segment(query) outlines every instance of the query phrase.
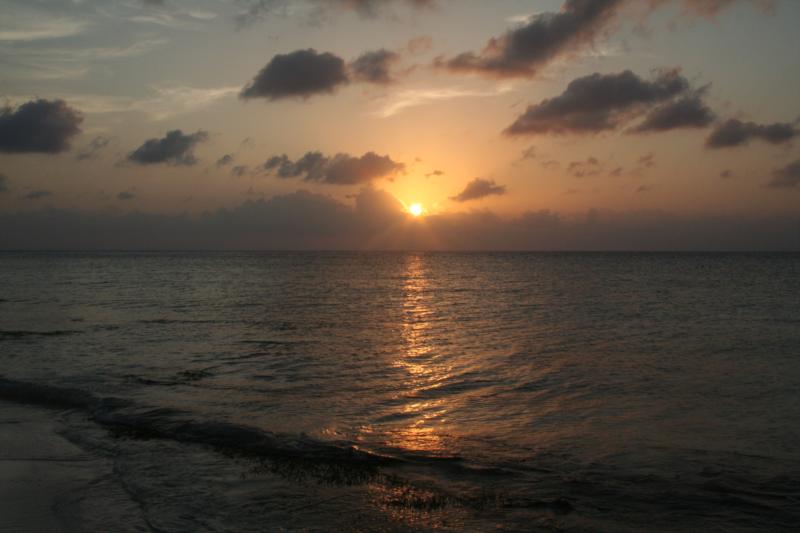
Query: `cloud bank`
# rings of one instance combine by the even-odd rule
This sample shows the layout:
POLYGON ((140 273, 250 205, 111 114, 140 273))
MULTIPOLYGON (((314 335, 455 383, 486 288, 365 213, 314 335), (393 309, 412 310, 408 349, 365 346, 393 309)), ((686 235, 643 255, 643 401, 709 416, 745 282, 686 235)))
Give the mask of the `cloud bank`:
POLYGON ((623 213, 591 211, 575 218, 548 211, 529 212, 515 218, 505 218, 486 212, 436 215, 414 220, 390 194, 368 188, 357 195, 352 206, 323 195, 300 191, 266 200, 248 201, 232 209, 222 209, 197 216, 136 213, 126 214, 96 213, 51 209, 0 215, 0 226, 12 229, 0 233, 0 249, 127 249, 150 250, 164 249, 315 250, 323 249, 434 250, 800 250, 800 216, 682 216, 661 212, 633 212, 623 213))

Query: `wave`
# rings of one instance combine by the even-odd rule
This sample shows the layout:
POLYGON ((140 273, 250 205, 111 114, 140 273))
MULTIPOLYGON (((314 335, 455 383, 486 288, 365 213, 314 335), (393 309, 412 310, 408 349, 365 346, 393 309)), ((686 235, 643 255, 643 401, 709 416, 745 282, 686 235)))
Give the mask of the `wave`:
POLYGON ((62 409, 73 409, 86 412, 93 421, 120 434, 143 438, 159 438, 182 442, 208 445, 228 452, 270 459, 282 458, 318 462, 335 462, 341 464, 375 466, 395 463, 396 459, 375 454, 345 443, 322 442, 304 435, 296 436, 273 433, 257 428, 228 422, 195 420, 189 412, 166 408, 149 408, 138 405, 131 401, 110 397, 99 397, 83 390, 17 381, 0 377, 0 399, 22 403, 62 409))

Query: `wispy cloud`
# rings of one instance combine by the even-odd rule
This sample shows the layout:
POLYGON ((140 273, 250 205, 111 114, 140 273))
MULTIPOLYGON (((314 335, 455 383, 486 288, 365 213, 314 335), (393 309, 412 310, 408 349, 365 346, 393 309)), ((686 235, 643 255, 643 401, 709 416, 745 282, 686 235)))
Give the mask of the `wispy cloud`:
POLYGON ((0 12, 1 18, 5 18, 6 22, 0 23, 0 42, 23 42, 61 38, 79 34, 89 25, 84 22, 68 18, 49 18, 7 17, 0 12))
POLYGON ((498 96, 510 92, 514 87, 509 84, 502 84, 488 90, 479 90, 460 87, 448 87, 413 89, 400 90, 392 94, 388 98, 374 114, 381 118, 387 118, 395 115, 409 108, 423 106, 438 101, 466 98, 498 96))
MULTIPOLYGON (((150 86, 153 95, 141 98, 79 93, 57 93, 55 96, 66 101, 84 113, 89 114, 121 113, 138 112, 146 114, 149 118, 158 121, 167 119, 179 115, 204 109, 227 97, 233 97, 238 93, 239 87, 230 86, 226 87, 201 88, 173 85, 165 86, 150 86)), ((10 103, 19 104, 29 99, 29 95, 6 95, 10 103)))

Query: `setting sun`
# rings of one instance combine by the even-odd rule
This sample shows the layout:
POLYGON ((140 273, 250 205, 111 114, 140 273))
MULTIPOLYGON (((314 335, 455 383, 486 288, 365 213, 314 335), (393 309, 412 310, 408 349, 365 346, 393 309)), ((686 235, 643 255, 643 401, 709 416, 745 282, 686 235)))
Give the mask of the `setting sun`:
POLYGON ((408 208, 409 213, 413 216, 415 217, 419 217, 423 214, 424 210, 422 204, 418 203, 412 203, 408 208))

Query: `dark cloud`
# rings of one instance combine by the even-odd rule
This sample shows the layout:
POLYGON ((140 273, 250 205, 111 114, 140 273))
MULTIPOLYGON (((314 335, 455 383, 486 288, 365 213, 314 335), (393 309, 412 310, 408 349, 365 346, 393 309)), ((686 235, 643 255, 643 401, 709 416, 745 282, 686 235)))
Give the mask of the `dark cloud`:
POLYGON ((235 159, 233 154, 225 154, 216 161, 216 166, 219 167, 223 167, 233 163, 234 159, 235 159))
POLYGON ((661 132, 683 128, 704 128, 710 125, 715 119, 714 113, 703 101, 700 95, 696 94, 677 99, 654 109, 647 115, 642 123, 632 131, 637 132, 661 132))
POLYGON ((318 53, 313 48, 274 56, 270 61, 241 92, 240 96, 245 99, 262 98, 273 100, 284 98, 298 98, 305 99, 316 94, 332 93, 340 86, 348 83, 345 61, 330 53, 318 53))
POLYGON ((54 194, 50 191, 44 190, 34 190, 24 195, 22 199, 31 200, 36 200, 52 196, 54 194))
POLYGON ((800 250, 800 216, 714 216, 678 215, 656 211, 624 212, 591 211, 579 216, 566 216, 550 211, 529 212, 514 218, 501 217, 486 211, 429 215, 422 224, 412 219, 392 196, 382 191, 369 189, 358 194, 353 205, 347 205, 327 196, 301 191, 264 200, 248 201, 232 209, 222 209, 197 216, 138 213, 97 213, 55 209, 38 209, 25 212, 0 213, 0 227, 15 229, 0 233, 0 249, 97 249, 178 250, 207 249, 270 250, 370 249, 383 250, 579 250, 673 251, 800 250))
POLYGON ((405 164, 393 161, 388 155, 381 156, 373 152, 368 152, 360 157, 356 157, 341 153, 332 157, 328 157, 319 152, 308 152, 295 162, 285 155, 273 156, 263 165, 263 169, 268 173, 281 178, 290 178, 301 177, 307 181, 341 185, 352 185, 368 183, 375 179, 394 176, 398 173, 405 170, 405 164))
POLYGON ((467 184, 465 188, 460 193, 455 196, 450 197, 451 200, 458 202, 466 202, 483 198, 494 195, 504 195, 507 187, 495 184, 494 180, 488 180, 479 178, 475 178, 467 184))
POLYGON ((734 177, 736 175, 730 169, 726 169, 726 170, 721 171, 720 176, 721 178, 725 179, 729 179, 734 177))
POLYGON ((440 170, 436 169, 431 172, 426 174, 425 176, 426 178, 435 177, 439 177, 444 175, 444 172, 440 170))
POLYGON ((393 82, 392 71, 393 66, 400 61, 400 56, 398 53, 384 49, 374 51, 366 52, 350 63, 350 68, 353 78, 364 82, 385 85, 393 82))
POLYGON ((99 152, 106 148, 111 142, 111 138, 101 135, 99 135, 92 139, 89 144, 76 154, 76 158, 79 160, 86 160, 95 158, 99 152))
POLYGON ((185 134, 180 130, 171 130, 162 139, 155 138, 147 140, 138 148, 129 154, 127 158, 131 162, 143 165, 165 163, 175 165, 193 165, 198 163, 193 151, 196 145, 208 139, 208 133, 202 130, 191 134, 185 134))
POLYGON ((8 185, 8 177, 4 174, 0 174, 0 193, 3 193, 8 191, 9 190, 8 185))
POLYGON ((800 160, 797 160, 792 163, 778 170, 774 171, 772 180, 768 183, 768 187, 775 188, 792 188, 800 186, 800 160))
POLYGON ((519 135, 583 133, 596 133, 619 128, 656 105, 671 101, 692 91, 688 80, 676 70, 658 70, 653 80, 646 80, 627 70, 617 74, 594 74, 572 80, 562 94, 529 107, 504 133, 511 135, 519 135))
POLYGON ((135 194, 132 192, 127 191, 123 191, 117 194, 117 199, 121 201, 127 201, 131 200, 135 198, 135 194))
POLYGON ((773 144, 787 143, 797 137, 800 132, 794 125, 787 123, 775 123, 767 125, 763 125, 752 122, 744 122, 737 119, 730 119, 717 125, 706 140, 706 147, 713 149, 726 148, 746 145, 752 140, 761 140, 773 144))
POLYGON ((438 59, 437 64, 454 72, 472 72, 497 77, 531 77, 538 73, 541 68, 560 55, 591 43, 625 0, 566 0, 559 12, 538 14, 533 16, 523 25, 507 32, 500 37, 492 38, 480 53, 466 52, 450 59, 438 59))
POLYGON ((69 149, 71 139, 80 132, 80 125, 83 119, 80 113, 66 104, 63 100, 54 100, 36 99, 23 104, 16 109, 6 106, 0 110, 0 152, 11 153, 29 153, 33 152, 48 153, 59 153, 69 149))

